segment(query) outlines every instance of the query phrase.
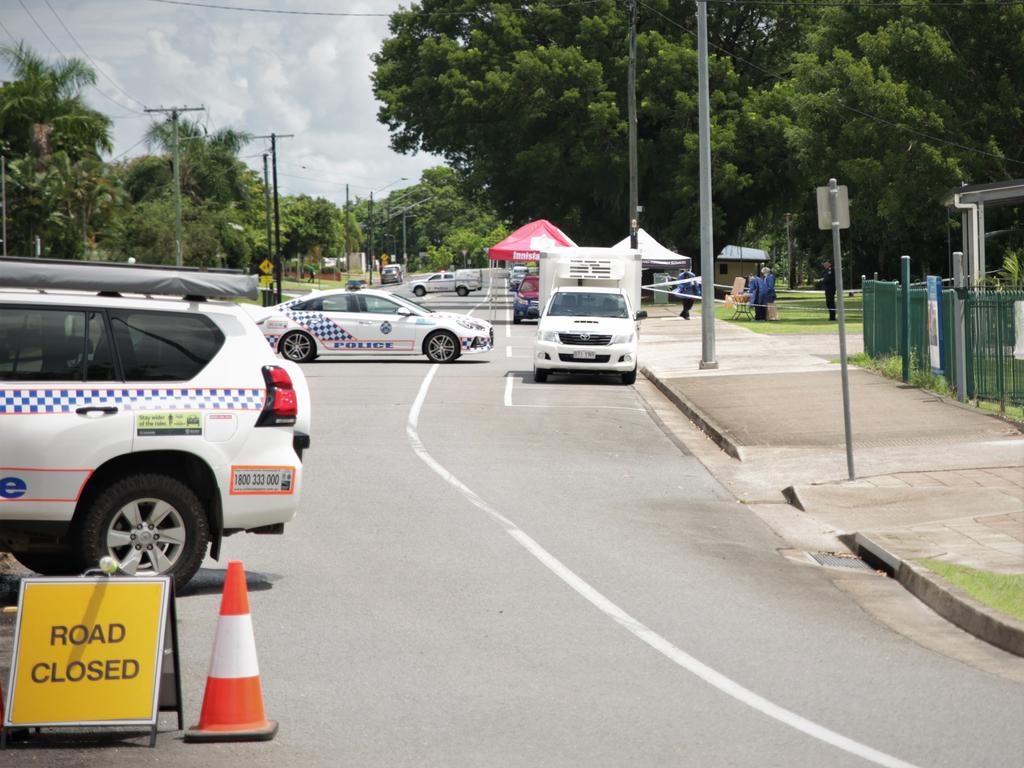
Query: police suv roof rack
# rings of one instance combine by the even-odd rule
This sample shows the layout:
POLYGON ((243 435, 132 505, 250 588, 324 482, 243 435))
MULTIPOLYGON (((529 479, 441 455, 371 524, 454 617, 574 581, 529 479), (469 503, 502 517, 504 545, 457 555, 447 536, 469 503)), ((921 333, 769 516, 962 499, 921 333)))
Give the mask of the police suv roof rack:
POLYGON ((165 266, 15 257, 0 257, 0 286, 44 290, 75 290, 94 291, 105 294, 118 293, 176 296, 194 300, 213 298, 258 298, 258 276, 244 274, 241 270, 225 269, 200 270, 192 267, 169 267, 165 266))

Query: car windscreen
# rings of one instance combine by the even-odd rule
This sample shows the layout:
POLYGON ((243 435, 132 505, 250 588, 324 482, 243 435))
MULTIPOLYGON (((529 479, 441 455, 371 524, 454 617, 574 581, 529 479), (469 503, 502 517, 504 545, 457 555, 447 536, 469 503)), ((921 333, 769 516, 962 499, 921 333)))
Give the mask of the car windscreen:
POLYGON ((621 318, 628 318, 628 313, 624 297, 617 294, 574 292, 558 292, 553 296, 548 316, 575 316, 621 318))
POLYGON ((401 305, 404 305, 414 310, 419 314, 430 314, 433 310, 415 301, 399 295, 397 294, 392 294, 390 298, 401 305))
POLYGON ((538 291, 539 278, 535 276, 526 276, 520 285, 519 292, 522 293, 538 291))

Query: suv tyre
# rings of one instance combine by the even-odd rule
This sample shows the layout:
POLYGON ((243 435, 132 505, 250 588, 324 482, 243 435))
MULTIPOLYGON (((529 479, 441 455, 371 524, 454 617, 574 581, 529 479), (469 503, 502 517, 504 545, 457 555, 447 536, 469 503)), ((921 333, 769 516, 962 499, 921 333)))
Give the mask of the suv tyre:
POLYGON ((177 589, 182 588, 196 572, 204 559, 210 538, 209 523, 201 503, 193 491, 180 481, 164 475, 154 474, 140 474, 124 477, 111 484, 99 494, 87 510, 81 524, 79 538, 81 559, 92 566, 106 555, 112 556, 123 570, 134 575, 172 575, 177 589))

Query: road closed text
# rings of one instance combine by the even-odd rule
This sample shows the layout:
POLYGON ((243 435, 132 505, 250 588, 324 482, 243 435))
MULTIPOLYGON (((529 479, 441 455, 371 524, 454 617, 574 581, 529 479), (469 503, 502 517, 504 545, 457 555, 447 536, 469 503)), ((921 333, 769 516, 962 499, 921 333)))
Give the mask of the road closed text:
MULTIPOLYGON (((141 667, 139 660, 131 658, 107 658, 87 661, 75 660, 48 661, 38 662, 31 667, 30 678, 34 683, 75 683, 85 681, 91 682, 135 679, 139 674, 141 667)), ((117 622, 104 625, 53 625, 50 632, 50 645, 54 647, 84 647, 100 644, 105 646, 123 643, 127 633, 125 626, 117 622)))

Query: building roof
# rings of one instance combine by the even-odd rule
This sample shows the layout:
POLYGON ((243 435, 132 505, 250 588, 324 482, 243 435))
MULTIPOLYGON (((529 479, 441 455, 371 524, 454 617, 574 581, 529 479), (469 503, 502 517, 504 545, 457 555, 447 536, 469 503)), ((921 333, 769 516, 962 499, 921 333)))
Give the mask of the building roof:
POLYGON ((753 262, 768 261, 769 257, 766 251, 759 249, 734 245, 726 245, 715 259, 719 260, 740 261, 749 261, 753 262))

